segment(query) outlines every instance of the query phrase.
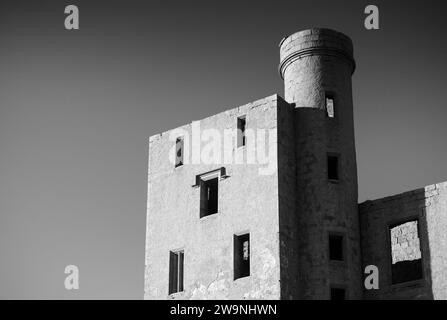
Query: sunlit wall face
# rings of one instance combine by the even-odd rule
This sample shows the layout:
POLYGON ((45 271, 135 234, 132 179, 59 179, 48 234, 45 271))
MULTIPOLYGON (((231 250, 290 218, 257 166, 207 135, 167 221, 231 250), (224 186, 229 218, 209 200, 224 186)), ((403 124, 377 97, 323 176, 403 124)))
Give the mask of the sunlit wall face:
POLYGON ((75 1, 80 11, 80 30, 68 31, 64 28, 64 8, 70 1, 33 1, 7 0, 0 3, 0 281, 0 298, 86 298, 142 298, 144 281, 144 250, 146 213, 148 137, 152 135, 276 93, 283 94, 282 82, 277 70, 279 59, 279 41, 288 34, 314 26, 337 29, 353 38, 357 68, 353 78, 353 89, 360 201, 401 192, 447 179, 445 167, 447 152, 445 145, 447 111, 444 94, 447 48, 444 39, 447 28, 442 0, 428 6, 425 1, 375 1, 380 11, 380 30, 364 29, 364 8, 369 3, 356 1, 271 1, 263 3, 232 1, 75 1), (80 268, 80 289, 68 291, 64 288, 65 266, 74 264, 80 268))

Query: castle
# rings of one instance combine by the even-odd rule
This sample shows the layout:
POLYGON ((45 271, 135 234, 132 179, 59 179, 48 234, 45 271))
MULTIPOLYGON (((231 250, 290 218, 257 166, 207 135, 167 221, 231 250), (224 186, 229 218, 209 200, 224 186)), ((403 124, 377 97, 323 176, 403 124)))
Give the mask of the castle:
POLYGON ((358 204, 358 192, 351 77, 355 69, 352 41, 342 33, 327 29, 309 29, 291 35, 281 41, 279 72, 284 81, 285 98, 274 95, 151 137, 149 143, 148 195, 146 244, 145 299, 447 299, 447 182, 436 184, 401 194, 358 204), (365 268, 372 265, 378 269, 378 288, 368 289, 364 286, 365 268))

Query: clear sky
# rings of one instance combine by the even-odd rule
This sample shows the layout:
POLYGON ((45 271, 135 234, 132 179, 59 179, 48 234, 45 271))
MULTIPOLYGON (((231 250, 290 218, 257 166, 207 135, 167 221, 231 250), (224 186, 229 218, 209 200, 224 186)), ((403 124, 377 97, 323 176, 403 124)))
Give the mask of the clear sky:
POLYGON ((365 6, 371 1, 299 1, 195 1, 45 1, 2 0, 0 6, 0 298, 49 299, 109 298, 142 299, 143 291, 148 137, 152 135, 276 93, 283 95, 282 83, 277 71, 279 59, 279 42, 283 36, 310 27, 329 27, 345 33, 353 39, 357 68, 353 77, 354 105, 360 201, 398 193, 447 179, 446 42, 445 1, 372 1, 380 9, 380 31, 367 31, 363 26, 365 6), (71 3, 80 8, 80 31, 64 30, 64 7, 71 3), (64 290, 64 267, 75 263, 80 269, 80 291, 64 290))

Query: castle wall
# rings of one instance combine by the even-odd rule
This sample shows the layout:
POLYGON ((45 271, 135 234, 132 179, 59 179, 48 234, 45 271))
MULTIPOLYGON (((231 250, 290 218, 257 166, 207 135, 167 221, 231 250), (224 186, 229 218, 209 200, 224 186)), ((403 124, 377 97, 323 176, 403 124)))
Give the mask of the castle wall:
POLYGON ((351 40, 341 33, 326 29, 311 29, 292 34, 280 43, 280 73, 284 80, 285 100, 274 95, 151 137, 149 143, 149 156, 145 288, 145 299, 329 299, 342 291, 347 299, 447 299, 447 182, 358 205, 357 174, 351 77, 355 67, 351 40), (199 175, 218 170, 218 213, 201 217, 201 190, 208 190, 200 185, 199 175), (234 235, 250 234, 250 276, 235 279, 234 235), (184 251, 184 289, 169 295, 170 251, 184 251), (245 116, 246 130, 255 135, 247 135, 246 147, 226 146, 226 130, 237 130, 237 117, 245 116), (365 290, 362 281, 363 270, 370 264, 379 268, 379 290, 365 290), (174 167, 175 141, 178 136, 184 136, 185 164, 174 167), (328 158, 338 158, 336 179, 330 173, 328 158), (331 256, 330 239, 338 238, 337 254, 331 256), (216 137, 223 139, 217 150, 209 147, 216 137), (204 155, 209 158, 217 155, 218 160, 208 164, 204 163, 204 155), (335 112, 331 115, 327 103, 332 100, 335 112), (260 135, 268 135, 266 144, 260 135), (191 153, 199 145, 201 151, 191 153), (193 137, 199 133, 199 142, 193 137), (253 161, 247 163, 247 155, 253 161))
MULTIPOLYGON (((150 138, 149 157, 145 292, 145 299, 242 299, 246 298, 259 299, 279 299, 280 295, 278 197, 278 175, 276 170, 271 174, 264 175, 259 173, 259 168, 267 166, 255 164, 242 165, 221 163, 213 165, 199 164, 186 164, 177 168, 168 159, 175 140, 168 139, 172 130, 150 138), (228 177, 219 181, 218 213, 200 218, 200 187, 194 187, 196 176, 224 166, 228 177), (250 232, 250 276, 233 281, 233 235, 243 232, 250 232), (169 277, 169 250, 184 249, 184 292, 168 295, 169 277)), ((238 116, 246 115, 247 128, 262 128, 276 131, 278 97, 274 95, 199 121, 201 130, 214 129, 221 133, 226 129, 236 128, 236 120, 238 116)), ((232 148, 234 154, 247 152, 247 147, 253 141, 247 140, 247 146, 240 149, 232 148)), ((191 134, 192 124, 180 128, 191 134)), ((267 151, 277 153, 275 142, 274 149, 267 151)), ((207 144, 202 141, 202 149, 207 144)), ((277 164, 276 155, 273 159, 277 164)))
POLYGON ((447 182, 444 182, 396 195, 372 201, 367 201, 359 205, 361 228, 361 237, 363 260, 363 266, 374 265, 379 268, 379 290, 365 290, 365 299, 447 299, 447 232, 447 182), (421 259, 422 271, 422 278, 393 283, 393 278, 401 279, 412 272, 401 267, 396 268, 393 275, 393 266, 407 260, 410 265, 416 263, 419 258, 421 259))

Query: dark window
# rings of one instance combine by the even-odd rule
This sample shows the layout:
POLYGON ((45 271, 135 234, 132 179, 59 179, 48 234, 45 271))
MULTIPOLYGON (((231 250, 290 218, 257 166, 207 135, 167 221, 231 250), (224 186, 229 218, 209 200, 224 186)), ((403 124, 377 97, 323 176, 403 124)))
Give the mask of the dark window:
POLYGON ((392 283, 394 284, 423 279, 422 262, 418 226, 418 220, 413 220, 390 227, 391 250, 392 266, 392 283))
POLYGON ((206 180, 201 180, 201 186, 200 207, 200 218, 217 213, 218 211, 218 177, 217 177, 206 180))
POLYGON ((238 117, 237 120, 237 147, 245 146, 246 144, 246 138, 245 134, 246 124, 246 120, 245 116, 241 117, 238 117))
POLYGON ((345 260, 344 259, 343 250, 343 236, 341 235, 335 235, 331 234, 330 236, 329 234, 329 254, 330 260, 341 261, 345 260))
POLYGON ((338 181, 339 179, 339 156, 334 154, 328 154, 327 157, 327 162, 328 178, 329 180, 338 181))
POLYGON ((183 291, 183 273, 184 267, 183 269, 184 259, 184 252, 180 251, 174 252, 170 251, 170 256, 169 279, 169 294, 183 291))
POLYGON ((240 278, 245 277, 250 275, 250 245, 249 234, 238 235, 240 236, 234 235, 234 280, 240 278))
POLYGON ((345 300, 346 298, 346 290, 342 288, 336 288, 332 287, 330 291, 331 296, 331 300, 345 300))
POLYGON ((335 111, 334 98, 332 95, 328 94, 326 94, 325 100, 326 108, 326 112, 328 117, 330 118, 334 118, 335 114, 335 111))
POLYGON ((183 165, 183 153, 184 143, 183 138, 180 137, 176 139, 176 150, 175 167, 177 167, 183 165))

